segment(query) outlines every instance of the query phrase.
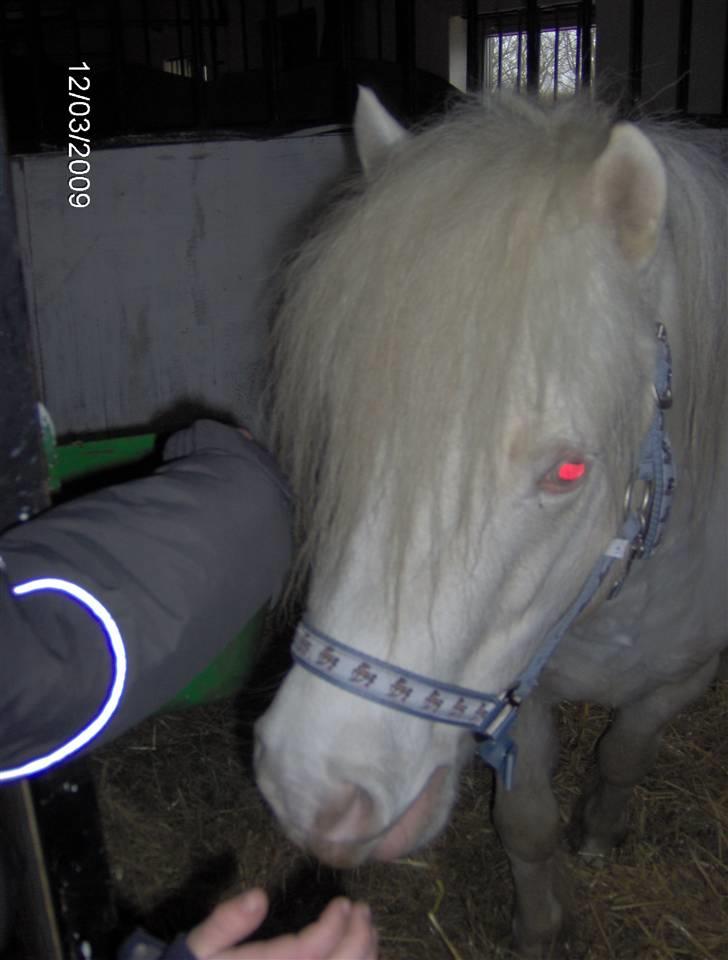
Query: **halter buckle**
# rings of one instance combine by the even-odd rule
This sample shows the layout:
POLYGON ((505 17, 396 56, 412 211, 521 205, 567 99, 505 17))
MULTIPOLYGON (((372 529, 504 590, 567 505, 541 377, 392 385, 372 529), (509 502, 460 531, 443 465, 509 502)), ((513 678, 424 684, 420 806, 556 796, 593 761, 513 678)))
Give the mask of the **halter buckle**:
POLYGON ((607 596, 608 601, 617 596, 629 574, 633 561, 642 558, 646 551, 646 538, 650 525, 654 500, 655 486, 654 480, 642 477, 637 473, 631 478, 626 487, 623 504, 623 518, 625 522, 631 515, 635 516, 639 525, 637 530, 630 542, 626 563, 619 577, 613 584, 607 596), (641 499, 637 495, 640 483, 642 484, 641 499))
POLYGON ((627 520, 633 512, 639 523, 638 531, 632 542, 633 553, 636 551, 638 557, 644 554, 644 541, 650 525, 655 489, 654 479, 641 477, 637 474, 630 479, 625 490, 624 501, 623 520, 627 520), (640 482, 643 486, 639 505, 635 505, 637 499, 635 495, 640 482))

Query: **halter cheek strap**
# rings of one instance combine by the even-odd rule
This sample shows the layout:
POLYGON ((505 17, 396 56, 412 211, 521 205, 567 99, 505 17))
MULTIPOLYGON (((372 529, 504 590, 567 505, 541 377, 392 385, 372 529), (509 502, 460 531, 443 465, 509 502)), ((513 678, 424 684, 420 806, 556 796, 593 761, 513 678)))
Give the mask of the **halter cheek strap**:
POLYGON ((509 689, 497 694, 488 694, 438 681, 367 655, 317 630, 304 620, 297 628, 292 647, 293 660, 313 674, 349 692, 396 710, 429 720, 467 728, 476 736, 478 755, 499 774, 508 790, 511 786, 516 757, 516 745, 509 734, 520 704, 536 685, 539 675, 567 631, 587 606, 605 581, 617 560, 627 560, 621 575, 611 588, 609 599, 619 592, 634 560, 651 555, 659 543, 669 515, 675 480, 675 473, 671 447, 665 428, 663 411, 671 405, 671 357, 665 327, 658 323, 656 331, 658 342, 658 360, 654 388, 657 410, 640 450, 638 466, 625 494, 625 519, 618 537, 611 541, 584 583, 577 597, 545 635, 534 657, 509 689), (639 505, 635 494, 639 483, 643 487, 639 505))

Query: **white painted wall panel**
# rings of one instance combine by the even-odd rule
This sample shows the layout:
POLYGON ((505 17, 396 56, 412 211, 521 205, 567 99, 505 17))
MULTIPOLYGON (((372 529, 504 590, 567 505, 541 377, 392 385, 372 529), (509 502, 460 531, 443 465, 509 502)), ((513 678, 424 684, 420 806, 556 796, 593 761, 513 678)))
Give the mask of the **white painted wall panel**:
POLYGON ((354 163, 349 135, 341 130, 262 141, 240 140, 127 147, 93 153, 91 207, 75 211, 67 202, 65 157, 58 154, 14 158, 13 173, 20 228, 20 241, 39 363, 43 397, 62 436, 141 428, 184 404, 254 421, 264 355, 268 283, 304 212, 315 206, 327 187, 354 163))

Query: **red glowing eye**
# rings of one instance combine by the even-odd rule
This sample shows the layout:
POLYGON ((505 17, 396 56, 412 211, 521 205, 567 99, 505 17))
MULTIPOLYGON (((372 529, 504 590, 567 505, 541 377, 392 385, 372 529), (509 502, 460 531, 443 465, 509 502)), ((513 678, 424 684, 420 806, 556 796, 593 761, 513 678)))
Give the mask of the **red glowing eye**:
POLYGON ((575 462, 565 461, 559 465, 557 473, 559 480, 567 482, 572 482, 578 480, 585 474, 586 466, 585 462, 575 462))

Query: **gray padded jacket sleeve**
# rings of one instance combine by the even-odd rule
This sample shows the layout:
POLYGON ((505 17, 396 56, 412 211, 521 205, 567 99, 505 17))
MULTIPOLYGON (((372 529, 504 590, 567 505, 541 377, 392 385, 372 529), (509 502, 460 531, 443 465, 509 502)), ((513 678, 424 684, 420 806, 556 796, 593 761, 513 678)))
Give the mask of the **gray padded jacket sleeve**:
POLYGON ((107 698, 113 667, 104 631, 88 608, 65 594, 45 590, 17 597, 12 587, 39 578, 58 578, 78 585, 105 607, 118 627, 128 658, 128 671, 121 701, 102 732, 89 744, 93 747, 125 731, 165 703, 221 652, 254 613, 281 589, 292 553, 288 490, 269 454, 238 431, 212 421, 199 421, 167 442, 164 465, 149 477, 105 489, 58 506, 0 536, 0 775, 56 750, 92 721, 107 698))

